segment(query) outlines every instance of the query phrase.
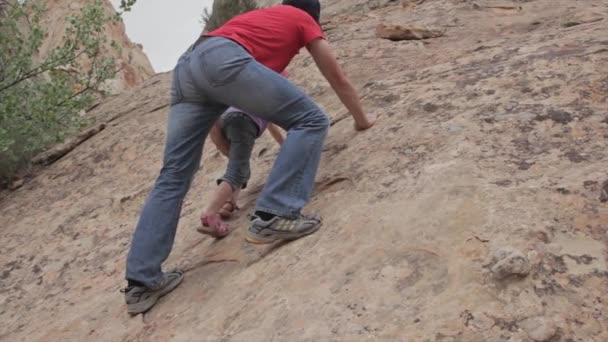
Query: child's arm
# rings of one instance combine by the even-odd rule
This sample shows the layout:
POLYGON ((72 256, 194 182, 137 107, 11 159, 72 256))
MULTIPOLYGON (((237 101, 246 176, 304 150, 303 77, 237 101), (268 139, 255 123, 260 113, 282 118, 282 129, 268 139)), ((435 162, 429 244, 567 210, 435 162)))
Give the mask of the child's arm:
POLYGON ((210 137, 212 141, 220 152, 227 157, 229 156, 229 150, 230 146, 229 143, 224 137, 219 126, 219 119, 214 125, 211 130, 210 133, 210 137))
POLYGON ((269 123, 268 127, 267 128, 272 136, 279 145, 282 145, 284 139, 279 129, 273 124, 269 123))

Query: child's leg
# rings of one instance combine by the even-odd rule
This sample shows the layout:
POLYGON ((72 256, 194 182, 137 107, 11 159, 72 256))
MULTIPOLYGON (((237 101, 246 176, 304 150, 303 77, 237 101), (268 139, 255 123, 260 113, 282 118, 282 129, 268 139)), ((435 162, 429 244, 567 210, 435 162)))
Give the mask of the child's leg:
POLYGON ((231 201, 236 205, 238 198, 238 197, 240 193, 240 189, 237 189, 237 190, 233 192, 232 198, 231 201))
POLYGON ((224 181, 222 181, 219 185, 214 194, 211 200, 204 213, 205 216, 211 216, 219 213, 222 206, 229 200, 233 197, 233 190, 230 184, 224 181))
POLYGON ((250 176, 250 159, 254 143, 257 137, 258 129, 254 122, 250 119, 245 114, 237 112, 234 112, 225 114, 224 121, 224 131, 230 143, 229 159, 227 168, 225 174, 220 180, 221 181, 212 199, 204 213, 206 216, 216 215, 227 201, 234 199, 238 196, 238 192, 241 188, 248 180, 250 176))
POLYGON ((237 191, 233 191, 231 198, 225 202, 222 206, 219 211, 219 215, 224 219, 228 219, 232 217, 232 216, 235 211, 240 209, 238 206, 237 202, 239 193, 240 193, 240 189, 235 190, 237 191))

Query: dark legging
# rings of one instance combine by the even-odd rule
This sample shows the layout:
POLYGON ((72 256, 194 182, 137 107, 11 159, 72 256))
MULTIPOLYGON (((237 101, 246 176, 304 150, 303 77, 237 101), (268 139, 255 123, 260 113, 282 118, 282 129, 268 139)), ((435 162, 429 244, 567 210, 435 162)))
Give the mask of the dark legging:
POLYGON ((246 188, 247 182, 250 177, 250 159, 253 147, 258 134, 258 128, 251 118, 241 112, 229 112, 222 115, 221 119, 222 132, 230 144, 228 164, 224 176, 218 179, 218 184, 223 181, 227 182, 231 186, 233 191, 246 188))

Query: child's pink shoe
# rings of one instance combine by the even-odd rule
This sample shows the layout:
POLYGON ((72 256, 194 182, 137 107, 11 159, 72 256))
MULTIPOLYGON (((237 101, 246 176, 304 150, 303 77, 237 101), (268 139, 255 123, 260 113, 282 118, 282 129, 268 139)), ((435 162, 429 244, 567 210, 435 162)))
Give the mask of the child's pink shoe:
POLYGON ((230 233, 230 226, 223 222, 218 214, 211 215, 201 215, 201 227, 197 228, 197 231, 203 234, 209 235, 216 238, 222 238, 226 236, 230 233))

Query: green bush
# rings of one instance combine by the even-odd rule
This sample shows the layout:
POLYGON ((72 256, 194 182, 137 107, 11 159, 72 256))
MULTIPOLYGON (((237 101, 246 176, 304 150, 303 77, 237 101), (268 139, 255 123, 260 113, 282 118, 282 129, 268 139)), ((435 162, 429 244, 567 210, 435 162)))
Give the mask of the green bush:
POLYGON ((257 4, 255 0, 214 0, 211 13, 207 8, 205 8, 201 18, 205 26, 205 31, 209 32, 216 29, 235 16, 258 8, 257 4))
MULTIPOLYGON (((45 11, 43 0, 24 1, 3 1, 0 16, 0 185, 8 183, 19 169, 28 165, 32 157, 52 144, 58 142, 81 127, 83 120, 80 113, 91 105, 95 98, 104 94, 104 83, 115 76, 118 71, 113 59, 103 55, 102 50, 107 44, 104 27, 109 21, 118 20, 118 16, 109 15, 105 12, 101 0, 90 0, 77 14, 66 18, 68 24, 61 44, 52 50, 42 59, 39 55, 39 50, 47 34, 42 24, 42 18, 45 11)), ((113 48, 119 48, 112 42, 113 48)))

